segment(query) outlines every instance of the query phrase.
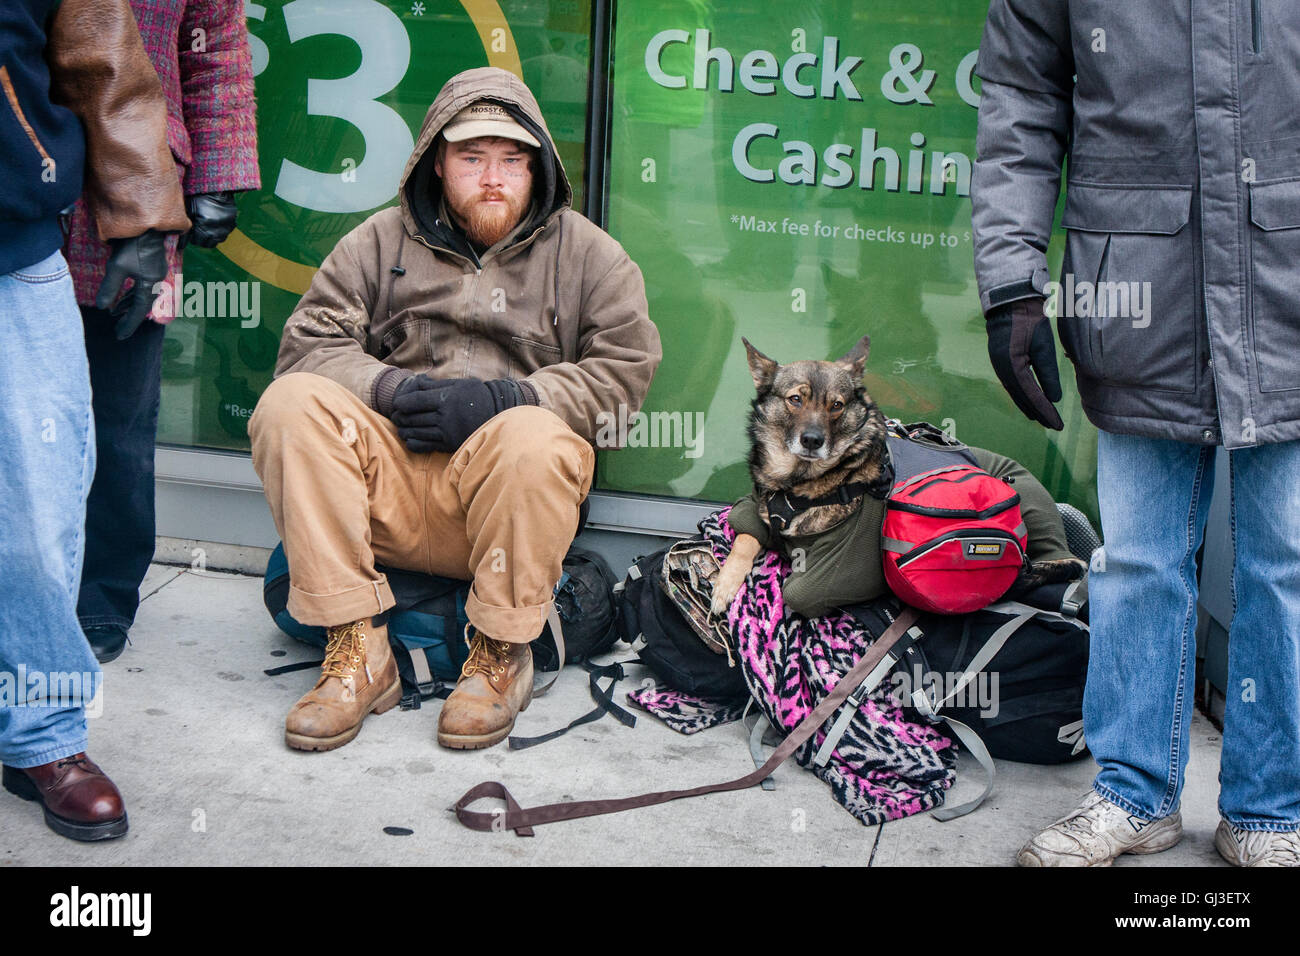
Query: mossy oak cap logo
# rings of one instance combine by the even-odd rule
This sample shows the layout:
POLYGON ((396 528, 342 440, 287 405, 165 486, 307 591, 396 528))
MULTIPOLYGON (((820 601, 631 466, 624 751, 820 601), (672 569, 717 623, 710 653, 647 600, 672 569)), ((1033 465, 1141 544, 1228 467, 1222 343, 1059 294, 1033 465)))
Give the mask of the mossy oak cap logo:
POLYGON ((540 149, 539 141, 514 120, 501 105, 484 101, 480 101, 461 110, 444 128, 443 135, 448 142, 458 142, 477 137, 503 137, 518 141, 540 149))

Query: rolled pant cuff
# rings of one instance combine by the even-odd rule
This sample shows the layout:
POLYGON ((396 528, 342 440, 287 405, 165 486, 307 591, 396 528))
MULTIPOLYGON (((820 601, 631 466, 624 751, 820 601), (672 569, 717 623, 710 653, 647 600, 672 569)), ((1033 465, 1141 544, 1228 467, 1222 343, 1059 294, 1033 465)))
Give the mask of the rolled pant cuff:
POLYGON ((385 576, 380 575, 378 579, 366 584, 327 594, 316 594, 302 590, 291 583, 286 609, 299 623, 310 626, 332 627, 375 616, 395 606, 396 602, 385 576))
POLYGON ((528 643, 540 636, 551 605, 550 600, 540 604, 521 607, 499 607, 484 603, 477 595, 473 586, 466 601, 466 615, 476 630, 498 640, 511 643, 528 643))
POLYGON ((88 737, 81 737, 75 743, 62 745, 24 756, 6 757, 0 761, 6 766, 16 769, 27 769, 40 766, 87 751, 88 745, 88 737))

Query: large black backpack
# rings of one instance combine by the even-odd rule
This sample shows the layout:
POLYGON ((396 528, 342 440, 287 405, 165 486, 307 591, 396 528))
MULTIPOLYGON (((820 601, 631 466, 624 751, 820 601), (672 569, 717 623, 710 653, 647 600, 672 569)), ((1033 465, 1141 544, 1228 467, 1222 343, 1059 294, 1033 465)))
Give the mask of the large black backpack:
POLYGON ((678 691, 705 698, 732 699, 746 697, 748 693, 740 667, 725 654, 717 654, 708 649, 658 582, 668 547, 649 555, 638 558, 619 589, 619 629, 621 639, 634 647, 640 658, 659 678, 678 691))
MULTIPOLYGON (((945 724, 986 771, 987 784, 979 798, 959 806, 935 811, 936 819, 948 820, 972 811, 991 793, 996 773, 992 758, 1052 765, 1084 755, 1082 704, 1088 657, 1088 624, 1076 598, 1085 588, 1080 582, 1043 587, 1017 601, 1004 600, 967 615, 923 614, 849 696, 814 756, 814 764, 824 767, 855 716, 861 701, 883 682, 892 682, 891 692, 912 719, 945 724)), ((893 595, 878 600, 844 608, 873 638, 883 633, 898 606, 893 595)))
MULTIPOLYGON (((950 706, 942 710, 976 730, 993 757, 1032 764, 1057 764, 1075 759, 1087 753, 1082 730, 1082 705, 1088 664, 1089 630, 1085 621, 1058 608, 1042 607, 1052 603, 1044 593, 1014 602, 1001 601, 981 611, 955 618, 928 614, 921 625, 924 636, 917 644, 911 667, 916 674, 963 674, 997 635, 1004 640, 972 683, 976 693, 966 693, 963 706, 950 706)), ((915 685, 915 673, 899 684, 903 686, 915 685)), ((1038 591, 1064 591, 1064 585, 1038 591)))
MULTIPOLYGON (((563 574, 555 590, 555 609, 562 624, 566 663, 581 664, 613 647, 619 635, 614 593, 618 583, 610 566, 600 555, 572 544, 563 560, 563 574)), ((548 622, 540 636, 532 644, 535 668, 544 671, 555 670, 559 663, 559 654, 548 622)))

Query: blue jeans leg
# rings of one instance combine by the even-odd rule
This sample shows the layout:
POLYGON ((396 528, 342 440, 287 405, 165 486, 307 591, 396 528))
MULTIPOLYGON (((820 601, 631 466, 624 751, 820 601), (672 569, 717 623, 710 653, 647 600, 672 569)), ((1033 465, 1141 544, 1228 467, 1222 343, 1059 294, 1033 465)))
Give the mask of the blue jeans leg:
POLYGON ((1220 775, 1219 812, 1232 823, 1245 829, 1283 831, 1300 829, 1300 479, 1300 440, 1237 450, 1230 453, 1232 531, 1236 558, 1233 576, 1234 614, 1229 633, 1229 662, 1220 775))
POLYGON ((47 763, 87 749, 86 711, 103 677, 78 623, 75 611, 82 560, 85 502, 95 463, 90 388, 80 315, 66 263, 58 252, 40 262, 0 277, 0 486, 6 493, 0 513, 0 723, 0 763, 20 768, 47 763))
POLYGON ((1101 768, 1093 788, 1108 800, 1145 819, 1167 816, 1178 809, 1189 748, 1195 662, 1196 554, 1201 543, 1213 487, 1214 448, 1172 441, 1101 432, 1098 438, 1098 486, 1104 548, 1094 559, 1090 577, 1091 643, 1084 703, 1084 727, 1088 745, 1101 768))

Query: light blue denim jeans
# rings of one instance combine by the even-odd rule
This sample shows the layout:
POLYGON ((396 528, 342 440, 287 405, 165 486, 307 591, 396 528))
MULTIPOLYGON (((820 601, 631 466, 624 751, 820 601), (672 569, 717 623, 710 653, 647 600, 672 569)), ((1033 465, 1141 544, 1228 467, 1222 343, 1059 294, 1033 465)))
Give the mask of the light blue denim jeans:
POLYGON ((18 768, 40 765, 83 751, 87 746, 87 711, 103 677, 75 613, 83 555, 85 505, 94 467, 93 424, 89 378, 81 318, 66 262, 58 251, 42 261, 0 277, 0 709, 0 762, 18 768))
MULTIPOLYGON (((1094 783, 1095 791, 1133 814, 1151 820, 1178 810, 1189 752, 1189 733, 1194 704, 1195 640, 1197 589, 1195 557, 1202 539, 1214 483, 1214 447, 1102 432, 1098 442, 1098 486, 1104 548, 1094 557, 1090 585, 1092 639, 1084 705, 1085 737, 1101 769, 1094 783)), ((1230 451, 1232 533, 1236 555, 1232 586, 1234 613, 1229 632, 1229 666, 1220 772, 1219 812, 1230 822, 1245 829, 1282 831, 1300 829, 1300 440, 1230 451)))

